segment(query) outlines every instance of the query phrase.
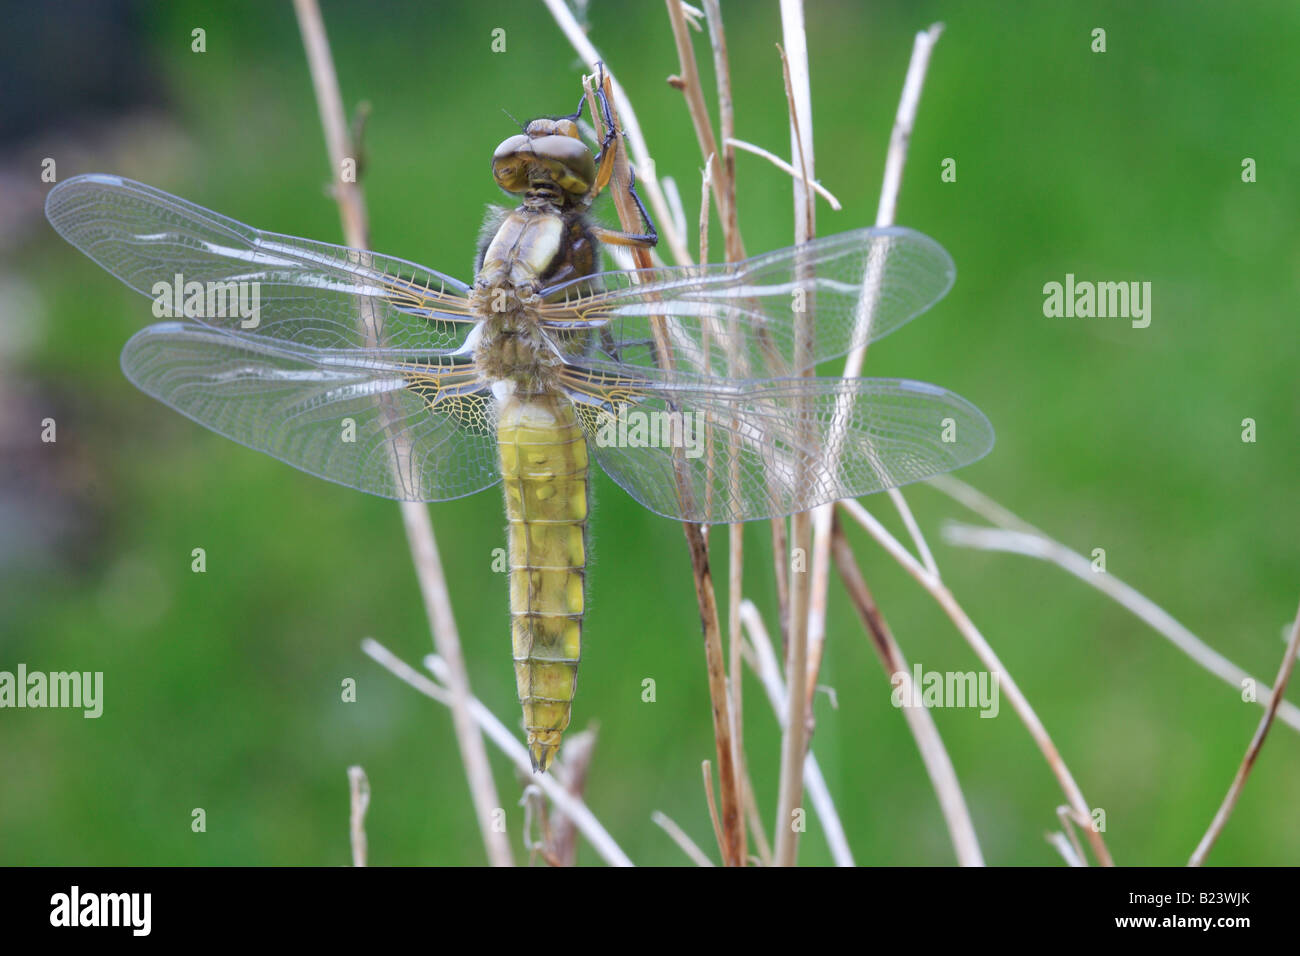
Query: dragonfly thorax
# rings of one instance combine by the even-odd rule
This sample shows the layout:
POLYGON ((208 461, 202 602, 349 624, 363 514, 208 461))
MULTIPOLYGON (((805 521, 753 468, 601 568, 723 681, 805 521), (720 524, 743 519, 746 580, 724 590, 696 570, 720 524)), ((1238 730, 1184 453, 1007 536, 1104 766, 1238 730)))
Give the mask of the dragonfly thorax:
POLYGON ((522 310, 495 314, 484 320, 475 353, 476 362, 481 376, 487 383, 510 382, 516 391, 527 396, 555 392, 558 387, 558 372, 561 361, 544 337, 535 317, 522 310))
POLYGON ((560 210, 541 200, 535 204, 526 204, 502 215, 488 244, 484 247, 470 300, 471 310, 482 320, 474 355, 481 375, 487 382, 510 381, 524 394, 541 394, 557 390, 556 377, 561 360, 547 341, 538 323, 539 292, 560 277, 590 274, 595 260, 580 216, 560 210))

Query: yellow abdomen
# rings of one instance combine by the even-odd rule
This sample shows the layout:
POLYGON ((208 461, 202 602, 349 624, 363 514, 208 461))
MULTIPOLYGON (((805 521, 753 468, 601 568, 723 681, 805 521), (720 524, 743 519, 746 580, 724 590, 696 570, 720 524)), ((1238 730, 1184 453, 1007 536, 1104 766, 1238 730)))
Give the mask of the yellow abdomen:
POLYGON ((509 529, 510 581, 513 650, 518 696, 522 705, 530 755, 535 771, 546 771, 558 750, 562 734, 568 725, 581 652, 581 628, 583 613, 588 460, 586 445, 572 405, 561 395, 504 398, 498 418, 498 439, 509 529))

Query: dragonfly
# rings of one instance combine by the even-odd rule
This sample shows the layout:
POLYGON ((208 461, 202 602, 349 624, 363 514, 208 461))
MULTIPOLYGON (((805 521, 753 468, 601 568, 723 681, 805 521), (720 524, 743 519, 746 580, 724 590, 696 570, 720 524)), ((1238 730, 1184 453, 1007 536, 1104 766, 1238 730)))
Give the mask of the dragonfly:
POLYGON ((970 464, 991 450, 994 430, 979 408, 945 388, 906 379, 816 377, 815 366, 887 336, 943 298, 956 278, 952 259, 938 242, 906 227, 861 228, 731 263, 599 271, 602 244, 645 248, 655 244, 655 227, 628 180, 645 232, 604 228, 589 214, 594 201, 612 181, 615 127, 606 108, 605 137, 598 150, 582 141, 576 115, 530 121, 495 148, 492 177, 519 205, 494 209, 480 244, 473 283, 389 255, 256 229, 155 188, 111 174, 81 175, 57 184, 47 196, 46 213, 57 233, 127 286, 153 299, 156 322, 131 336, 120 357, 125 376, 145 393, 220 434, 319 477, 381 497, 422 502, 449 501, 502 484, 508 524, 508 570, 513 662, 533 770, 548 770, 569 724, 581 657, 591 460, 642 506, 665 517, 709 525, 780 517, 914 482, 970 464))

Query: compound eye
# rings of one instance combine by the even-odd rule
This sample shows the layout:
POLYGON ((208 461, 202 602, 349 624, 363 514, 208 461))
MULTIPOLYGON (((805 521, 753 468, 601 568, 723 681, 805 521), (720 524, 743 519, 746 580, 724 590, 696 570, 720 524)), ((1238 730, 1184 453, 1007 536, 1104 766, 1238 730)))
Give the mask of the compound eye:
POLYGON ((516 135, 505 140, 495 150, 492 163, 494 180, 505 190, 512 193, 520 193, 527 190, 530 164, 535 161, 530 141, 527 135, 516 135))
POLYGON ((574 121, 567 119, 560 119, 555 121, 554 126, 554 134, 567 136, 580 140, 579 129, 577 125, 574 121))
POLYGON ((595 178, 596 167, 591 151, 577 138, 556 134, 531 140, 531 145, 538 162, 545 166, 554 182, 571 195, 581 195, 587 192, 595 178))

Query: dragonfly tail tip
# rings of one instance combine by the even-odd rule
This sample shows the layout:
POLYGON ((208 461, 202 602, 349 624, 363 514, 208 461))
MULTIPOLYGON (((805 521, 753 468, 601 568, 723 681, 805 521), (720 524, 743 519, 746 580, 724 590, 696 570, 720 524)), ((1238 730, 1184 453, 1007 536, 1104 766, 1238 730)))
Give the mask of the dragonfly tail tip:
POLYGON ((559 748, 557 744, 549 744, 534 740, 529 740, 529 754, 534 773, 545 773, 549 768, 559 748))

